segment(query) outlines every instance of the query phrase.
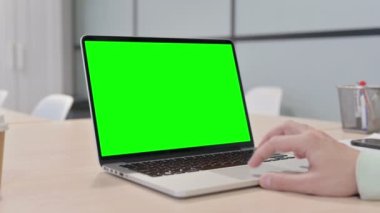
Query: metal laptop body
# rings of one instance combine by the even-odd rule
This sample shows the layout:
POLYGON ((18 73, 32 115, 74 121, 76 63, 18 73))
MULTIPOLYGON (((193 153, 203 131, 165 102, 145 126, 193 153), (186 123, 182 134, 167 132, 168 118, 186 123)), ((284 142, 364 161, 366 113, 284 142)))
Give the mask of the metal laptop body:
MULTIPOLYGON (((232 152, 242 150, 254 150, 254 144, 244 99, 243 91, 237 65, 237 61, 232 41, 222 40, 194 39, 147 38, 125 37, 99 36, 84 36, 81 43, 84 63, 92 118, 94 123, 95 134, 100 165, 107 172, 172 196, 183 198, 258 185, 258 180, 261 174, 267 172, 279 172, 283 171, 302 172, 306 171, 307 161, 303 160, 291 159, 263 163, 263 165, 256 169, 252 169, 245 165, 241 165, 237 166, 177 174, 165 175, 155 177, 123 167, 127 163, 151 161, 165 159, 169 159, 217 153, 232 152), (91 78, 92 72, 102 72, 94 65, 90 65, 89 57, 95 57, 89 53, 87 48, 88 42, 109 42, 113 45, 126 43, 130 44, 142 42, 148 45, 153 44, 214 44, 229 45, 232 49, 231 55, 236 71, 238 88, 239 92, 238 97, 242 102, 243 106, 242 111, 246 120, 246 124, 242 123, 249 129, 246 135, 247 140, 241 141, 230 142, 226 144, 218 144, 189 147, 173 148, 158 150, 146 151, 139 153, 124 153, 122 152, 105 156, 105 146, 100 133, 106 128, 117 128, 110 123, 103 125, 101 118, 106 111, 96 105, 97 98, 96 93, 100 93, 101 89, 97 85, 101 84, 99 80, 95 83, 91 78)), ((102 69, 109 74, 103 76, 113 75, 114 70, 110 69, 102 69)), ((117 106, 117 100, 109 104, 117 106)), ((148 60, 143 63, 160 63, 158 62, 151 62, 148 60)), ((104 58, 97 58, 97 60, 108 60, 104 58)), ((127 128, 123 134, 129 134, 127 128)), ((123 122, 130 122, 127 119, 123 122)), ((153 114, 152 119, 156 119, 153 114)), ((150 125, 149 121, 146 126, 150 125)))

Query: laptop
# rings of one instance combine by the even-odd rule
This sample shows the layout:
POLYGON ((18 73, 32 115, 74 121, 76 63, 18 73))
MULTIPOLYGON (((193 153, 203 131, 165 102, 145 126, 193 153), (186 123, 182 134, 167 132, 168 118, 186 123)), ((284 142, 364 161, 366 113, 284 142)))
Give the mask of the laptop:
POLYGON ((225 40, 123 37, 99 36, 83 36, 81 43, 92 118, 94 127, 99 160, 101 167, 109 173, 174 197, 183 198, 253 186, 258 185, 259 176, 265 172, 306 172, 307 161, 295 159, 292 155, 275 154, 258 168, 253 169, 245 165, 254 152, 254 142, 246 106, 233 42, 225 40))

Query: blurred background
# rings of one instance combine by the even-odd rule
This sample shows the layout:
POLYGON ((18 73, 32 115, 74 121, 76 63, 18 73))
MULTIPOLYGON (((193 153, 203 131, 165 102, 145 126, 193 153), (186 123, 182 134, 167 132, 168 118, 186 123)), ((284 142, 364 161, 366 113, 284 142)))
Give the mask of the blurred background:
POLYGON ((261 86, 274 86, 282 88, 283 92, 281 115, 334 120, 340 120, 338 99, 336 85, 352 84, 364 79, 371 85, 380 85, 380 0, 290 0, 286 1, 270 0, 39 0, 0 0, 0 89, 8 90, 9 96, 2 107, 29 113, 40 99, 49 94, 56 93, 64 93, 74 96, 74 104, 68 118, 89 117, 86 86, 80 48, 80 37, 85 34, 102 35, 207 38, 220 38, 234 40, 243 84, 244 91, 261 86))

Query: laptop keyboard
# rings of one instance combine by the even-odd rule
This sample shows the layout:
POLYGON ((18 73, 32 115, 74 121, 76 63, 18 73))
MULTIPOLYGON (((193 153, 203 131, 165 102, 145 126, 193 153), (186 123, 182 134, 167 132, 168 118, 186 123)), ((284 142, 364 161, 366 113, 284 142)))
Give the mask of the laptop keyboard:
MULTIPOLYGON (((245 165, 252 155, 253 151, 251 150, 241 150, 243 151, 238 151, 218 153, 201 155, 184 157, 173 158, 160 160, 156 160, 133 163, 129 163, 121 166, 154 177, 192 172, 203 170, 207 170, 234 166, 245 165)), ((294 158, 295 157, 284 154, 275 154, 263 162, 267 162, 281 160, 294 158)))

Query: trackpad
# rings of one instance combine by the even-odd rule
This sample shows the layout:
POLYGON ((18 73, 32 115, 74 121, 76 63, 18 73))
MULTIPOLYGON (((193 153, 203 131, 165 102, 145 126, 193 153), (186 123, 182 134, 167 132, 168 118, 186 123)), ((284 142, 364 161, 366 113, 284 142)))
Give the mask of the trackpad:
POLYGON ((250 174, 255 177, 259 179, 261 175, 265 173, 277 172, 292 173, 300 173, 308 171, 305 169, 294 167, 294 168, 278 166, 274 165, 266 164, 265 163, 260 166, 256 168, 251 168, 250 170, 250 174))
POLYGON ((257 168, 252 168, 247 165, 238 166, 234 167, 230 167, 221 169, 210 170, 210 173, 211 172, 226 176, 243 180, 252 179, 258 179, 263 173, 274 172, 295 172, 297 171, 292 171, 286 168, 268 164, 263 164, 257 168))
POLYGON ((307 169, 303 168, 291 168, 281 167, 273 165, 267 164, 262 164, 262 165, 256 168, 252 168, 246 165, 242 166, 232 167, 220 169, 210 170, 210 172, 226 176, 243 180, 252 179, 256 179, 260 178, 261 175, 265 173, 275 172, 296 173, 302 173, 307 171, 307 169))
POLYGON ((225 176, 226 176, 243 180, 252 179, 258 179, 251 175, 251 168, 247 165, 244 165, 240 166, 230 167, 219 169, 210 170, 210 172, 211 172, 225 176))

